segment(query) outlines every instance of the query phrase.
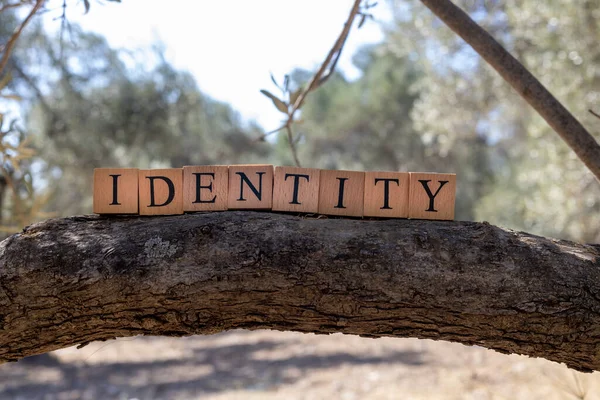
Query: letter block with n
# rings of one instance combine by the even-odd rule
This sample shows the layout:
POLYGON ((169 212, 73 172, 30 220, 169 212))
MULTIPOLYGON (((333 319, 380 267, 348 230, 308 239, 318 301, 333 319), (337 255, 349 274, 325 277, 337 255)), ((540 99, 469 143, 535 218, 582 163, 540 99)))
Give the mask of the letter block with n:
POLYGON ((139 170, 139 203, 140 215, 162 215, 183 214, 183 170, 180 168, 166 169, 139 170))
POLYGON ((441 220, 454 220, 456 187, 456 174, 428 173, 418 173, 410 172, 410 185, 409 218, 418 219, 441 220))
POLYGON ((273 165, 229 165, 228 209, 254 209, 269 210, 272 208, 273 194, 273 165))
POLYGON ((94 170, 93 184, 93 212, 99 214, 138 214, 138 169, 132 168, 98 168, 94 170))

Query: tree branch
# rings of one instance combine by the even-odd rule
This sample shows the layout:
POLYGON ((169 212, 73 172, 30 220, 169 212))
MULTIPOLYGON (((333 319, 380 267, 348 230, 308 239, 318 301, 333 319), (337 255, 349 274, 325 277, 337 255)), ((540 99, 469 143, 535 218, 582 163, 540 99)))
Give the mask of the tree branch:
POLYGON ((427 7, 449 27, 470 45, 534 108, 571 148, 600 182, 600 145, 578 120, 514 57, 507 51, 486 31, 468 16, 465 12, 448 0, 420 0, 427 7))
POLYGON ((272 213, 226 212, 150 218, 85 216, 50 220, 32 226, 0 243, 0 361, 14 361, 23 357, 92 341, 138 335, 184 336, 194 334, 211 334, 236 328, 255 329, 263 328, 316 333, 340 332, 371 337, 415 337, 453 341, 513 353, 548 358, 582 371, 600 370, 600 246, 575 244, 502 229, 485 223, 398 220, 312 219, 272 213))
POLYGON ((26 17, 13 33, 6 44, 0 49, 2 52, 2 56, 0 59, 0 73, 3 71, 7 64, 11 53, 15 45, 17 40, 25 27, 30 21, 37 12, 41 8, 45 1, 46 0, 37 0, 27 16, 26 17))
POLYGON ((318 70, 313 76, 305 88, 300 93, 293 103, 289 105, 289 109, 287 113, 287 119, 283 125, 262 135, 258 140, 264 140, 267 136, 285 129, 287 130, 289 145, 297 167, 301 167, 296 148, 294 144, 295 140, 292 134, 291 126, 294 121, 296 112, 300 109, 309 93, 315 90, 329 79, 335 70, 336 66, 345 44, 356 16, 360 14, 360 7, 362 0, 355 0, 343 29, 318 70))

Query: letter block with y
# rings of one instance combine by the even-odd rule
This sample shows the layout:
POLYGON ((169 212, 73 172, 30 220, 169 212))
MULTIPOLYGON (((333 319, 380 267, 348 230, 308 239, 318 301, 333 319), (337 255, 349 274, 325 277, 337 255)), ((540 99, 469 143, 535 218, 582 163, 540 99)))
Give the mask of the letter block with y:
POLYGON ((258 209, 269 210, 272 208, 273 192, 273 165, 229 165, 229 172, 228 209, 258 209))
POLYGON ((426 173, 416 173, 410 172, 410 189, 409 218, 419 219, 440 220, 453 220, 455 208, 456 180, 456 174, 426 173))
POLYGON ((365 172, 365 179, 364 208, 364 216, 375 217, 400 218, 408 218, 409 190, 409 173, 403 172, 365 172))
POLYGON ((276 167, 274 177, 273 210, 277 211, 313 213, 318 213, 318 204, 320 173, 319 169, 291 167, 276 167))
POLYGON ((365 173, 354 171, 321 170, 320 177, 319 202, 319 214, 360 217, 363 216, 364 192, 364 185, 365 173))
POLYGON ((139 170, 139 187, 140 215, 162 215, 183 214, 183 170, 180 168, 166 169, 139 170))
POLYGON ((184 211, 218 211, 227 210, 228 194, 228 166, 220 165, 211 165, 207 166, 185 166, 183 169, 183 178, 184 198, 183 203, 184 211))
POLYGON ((138 169, 132 168, 98 168, 94 169, 93 208, 93 212, 99 214, 138 214, 138 169))

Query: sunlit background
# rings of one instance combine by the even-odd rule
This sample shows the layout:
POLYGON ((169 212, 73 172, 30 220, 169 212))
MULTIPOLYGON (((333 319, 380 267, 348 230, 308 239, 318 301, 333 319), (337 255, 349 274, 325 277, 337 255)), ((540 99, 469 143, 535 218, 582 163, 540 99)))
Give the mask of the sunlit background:
MULTIPOLYGON (((353 1, 282 0, 156 1, 149 0, 91 1, 87 14, 84 1, 50 0, 23 32, 7 66, 10 76, 0 81, 0 104, 2 139, 0 174, 0 227, 4 237, 41 218, 91 213, 93 167, 180 167, 185 165, 269 162, 278 165, 294 164, 286 133, 264 134, 280 126, 284 117, 260 89, 282 96, 271 77, 281 86, 287 74, 291 89, 299 89, 312 77, 342 29, 353 1)), ((600 243, 600 185, 562 141, 496 73, 416 0, 381 1, 361 28, 353 27, 334 76, 309 96, 293 126, 299 160, 306 166, 335 169, 456 172, 458 184, 456 218, 490 223, 542 235, 592 243, 600 243)), ((335 335, 331 337, 260 331, 181 339, 133 338, 70 349, 0 367, 0 398, 45 399, 264 399, 372 399, 536 399, 593 398, 597 374, 581 376, 551 362, 498 354, 481 348, 417 340, 367 339, 335 335)), ((522 61, 599 140, 600 120, 587 111, 600 112, 600 5, 597 0, 512 0, 498 1, 458 0, 458 4, 522 61)), ((4 43, 30 9, 27 4, 0 12, 0 43, 4 43)))

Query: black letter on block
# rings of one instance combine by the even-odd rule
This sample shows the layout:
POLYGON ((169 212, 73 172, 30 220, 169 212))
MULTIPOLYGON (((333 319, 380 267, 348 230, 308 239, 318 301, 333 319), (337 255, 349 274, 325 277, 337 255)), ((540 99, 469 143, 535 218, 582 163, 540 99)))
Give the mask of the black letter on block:
POLYGON ((111 176, 113 179, 113 201, 108 205, 121 205, 118 201, 118 177, 122 175, 118 174, 114 174, 116 175, 108 175, 111 176))
POLYGON ((169 178, 162 176, 150 176, 146 178, 150 180, 150 199, 151 199, 149 207, 158 207, 165 206, 172 202, 174 198, 175 194, 175 188, 173 182, 169 178), (168 185, 169 193, 167 200, 162 204, 155 204, 154 181, 156 179, 160 179, 164 181, 168 185))
POLYGON ((349 178, 337 178, 340 182, 339 186, 338 203, 334 208, 346 208, 343 204, 343 200, 345 183, 348 179, 349 178))
POLYGON ((212 194, 212 180, 209 185, 201 186, 201 176, 206 175, 206 176, 210 176, 214 179, 216 174, 212 173, 194 173, 192 174, 196 176, 196 200, 192 203, 215 203, 216 198, 216 194, 211 200, 201 200, 200 195, 200 190, 203 189, 208 189, 212 194))
POLYGON ((434 201, 436 196, 437 196, 441 189, 448 181, 437 181, 441 184, 440 185, 435 194, 432 194, 431 190, 429 189, 428 182, 430 182, 430 180, 419 180, 420 184, 421 183, 425 190, 429 198, 429 208, 425 211, 436 212, 437 212, 434 207, 434 201))
POLYGON ((309 175, 303 174, 290 174, 286 173, 285 176, 284 180, 288 180, 286 179, 291 176, 294 177, 294 181, 293 198, 291 202, 288 204, 302 204, 298 201, 298 197, 299 183, 300 178, 306 178, 308 183, 309 181, 309 175))
POLYGON ((246 201, 243 196, 244 181, 255 195, 261 202, 262 192, 262 176, 267 172, 256 172, 259 176, 259 187, 258 191, 249 179, 245 173, 241 172, 235 172, 240 176, 241 180, 240 187, 240 197, 236 201, 246 201))
POLYGON ((380 181, 384 181, 384 203, 383 207, 380 207, 380 209, 392 209, 389 205, 389 186, 390 182, 395 182, 399 187, 399 179, 383 178, 376 178, 375 181, 375 185, 380 181))

